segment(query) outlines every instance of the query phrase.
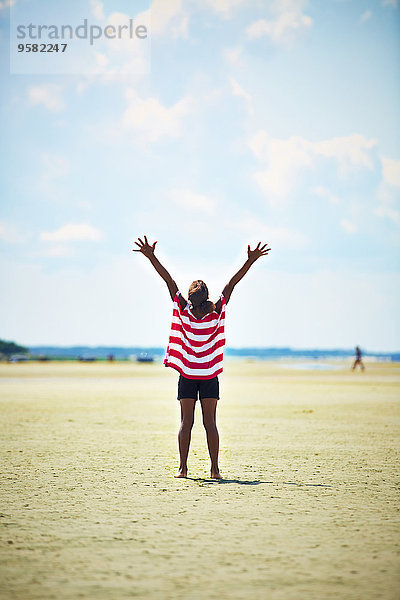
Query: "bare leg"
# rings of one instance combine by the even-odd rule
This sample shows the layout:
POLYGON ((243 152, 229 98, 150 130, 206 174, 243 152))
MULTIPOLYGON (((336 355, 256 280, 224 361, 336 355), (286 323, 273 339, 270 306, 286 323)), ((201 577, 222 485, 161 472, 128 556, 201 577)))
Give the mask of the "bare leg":
POLYGON ((208 448, 211 461, 211 478, 220 479, 222 478, 219 471, 218 461, 219 447, 219 435, 216 423, 216 414, 217 398, 203 398, 201 401, 203 416, 203 423, 206 431, 208 448))
POLYGON ((360 359, 356 359, 354 362, 352 369, 353 370, 355 370, 357 366, 358 364, 363 372, 365 369, 365 367, 362 360, 360 359))
POLYGON ((181 409, 181 424, 178 435, 178 439, 180 458, 180 464, 178 472, 174 477, 181 478, 187 477, 187 460, 191 437, 191 432, 194 420, 194 416, 195 400, 190 398, 180 399, 181 409))

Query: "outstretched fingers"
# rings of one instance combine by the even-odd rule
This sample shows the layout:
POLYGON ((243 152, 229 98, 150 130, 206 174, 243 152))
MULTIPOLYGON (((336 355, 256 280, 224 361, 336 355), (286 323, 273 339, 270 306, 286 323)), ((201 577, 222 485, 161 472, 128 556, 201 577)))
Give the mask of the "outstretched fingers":
MULTIPOLYGON (((144 237, 145 243, 141 242, 144 244, 142 245, 148 246, 154 249, 155 245, 157 242, 157 241, 152 244, 149 243, 146 235, 144 235, 144 237)), ((139 240, 141 241, 140 237, 139 240)))
POLYGON ((138 249, 134 249, 131 251, 140 252, 141 252, 143 248, 145 245, 142 239, 140 238, 138 238, 139 242, 137 241, 133 242, 138 246, 138 249))
POLYGON ((261 242, 258 242, 257 246, 255 246, 254 250, 251 250, 250 244, 249 246, 248 244, 248 252, 260 252, 262 253, 270 251, 270 248, 266 247, 268 246, 268 243, 266 243, 261 246, 261 242))
POLYGON ((141 252, 146 256, 150 257, 149 256, 154 253, 155 247, 157 243, 157 241, 156 241, 152 244, 150 244, 146 235, 144 235, 143 238, 138 237, 138 241, 134 241, 135 245, 139 248, 133 250, 133 251, 137 252, 141 252))

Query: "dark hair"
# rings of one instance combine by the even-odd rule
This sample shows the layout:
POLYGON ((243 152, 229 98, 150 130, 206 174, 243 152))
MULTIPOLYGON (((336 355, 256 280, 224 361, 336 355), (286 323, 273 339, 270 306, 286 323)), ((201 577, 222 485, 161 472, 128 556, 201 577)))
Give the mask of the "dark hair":
POLYGON ((209 293, 206 284, 201 280, 193 281, 189 288, 188 297, 190 302, 195 309, 199 309, 206 314, 215 310, 215 306, 213 302, 209 301, 208 298, 209 293))

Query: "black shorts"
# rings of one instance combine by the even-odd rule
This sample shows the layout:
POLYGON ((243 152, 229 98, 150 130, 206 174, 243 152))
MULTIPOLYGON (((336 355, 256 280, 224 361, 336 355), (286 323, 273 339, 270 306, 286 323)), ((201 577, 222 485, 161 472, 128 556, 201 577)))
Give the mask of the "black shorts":
POLYGON ((178 401, 182 398, 190 398, 197 400, 199 395, 200 399, 207 398, 215 398, 219 399, 219 386, 218 375, 211 379, 204 380, 194 379, 190 379, 180 375, 178 383, 178 401))

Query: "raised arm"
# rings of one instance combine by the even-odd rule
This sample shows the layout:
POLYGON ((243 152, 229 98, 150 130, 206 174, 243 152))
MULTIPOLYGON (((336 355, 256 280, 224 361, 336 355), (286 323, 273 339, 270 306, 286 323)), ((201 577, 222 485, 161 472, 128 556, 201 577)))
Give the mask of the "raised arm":
POLYGON ((146 236, 144 236, 144 242, 140 237, 135 243, 138 247, 138 249, 133 249, 134 252, 140 252, 146 256, 150 261, 153 266, 157 272, 162 278, 166 282, 172 301, 175 296, 178 289, 177 285, 169 273, 165 268, 160 262, 155 255, 155 248, 157 241, 151 245, 149 244, 146 236))
MULTIPOLYGON (((233 290, 236 285, 244 276, 248 271, 252 265, 256 260, 262 256, 267 255, 270 250, 267 243, 262 246, 260 241, 254 250, 251 250, 250 245, 248 247, 248 257, 245 263, 231 279, 222 292, 225 299, 226 303, 228 303, 233 290)), ((216 309, 219 313, 221 300, 216 303, 216 309)))

